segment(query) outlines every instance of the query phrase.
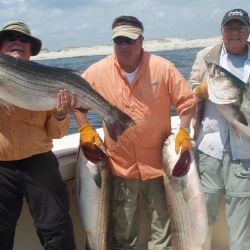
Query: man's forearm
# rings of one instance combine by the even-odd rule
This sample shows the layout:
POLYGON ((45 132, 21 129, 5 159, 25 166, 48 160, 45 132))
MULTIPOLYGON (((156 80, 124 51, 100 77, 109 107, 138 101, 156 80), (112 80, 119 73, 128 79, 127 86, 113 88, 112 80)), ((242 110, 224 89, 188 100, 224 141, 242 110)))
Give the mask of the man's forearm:
POLYGON ((196 109, 192 108, 191 108, 181 115, 180 116, 180 126, 183 128, 188 129, 190 128, 191 120, 194 114, 194 110, 196 109))
POLYGON ((75 119, 79 128, 83 126, 84 124, 88 123, 87 114, 87 112, 82 112, 78 110, 75 110, 74 113, 75 119))

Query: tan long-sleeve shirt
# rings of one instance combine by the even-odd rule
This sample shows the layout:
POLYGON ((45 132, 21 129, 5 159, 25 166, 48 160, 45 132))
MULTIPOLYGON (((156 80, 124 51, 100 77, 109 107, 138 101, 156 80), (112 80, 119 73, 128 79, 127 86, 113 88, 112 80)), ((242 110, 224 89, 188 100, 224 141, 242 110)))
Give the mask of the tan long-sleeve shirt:
POLYGON ((57 121, 54 117, 52 111, 44 112, 46 111, 32 111, 19 108, 15 106, 11 106, 11 109, 9 113, 0 105, 0 161, 8 161, 24 159, 33 155, 49 151, 53 148, 52 141, 53 138, 60 138, 65 135, 69 128, 69 119, 67 118, 61 121, 57 121))

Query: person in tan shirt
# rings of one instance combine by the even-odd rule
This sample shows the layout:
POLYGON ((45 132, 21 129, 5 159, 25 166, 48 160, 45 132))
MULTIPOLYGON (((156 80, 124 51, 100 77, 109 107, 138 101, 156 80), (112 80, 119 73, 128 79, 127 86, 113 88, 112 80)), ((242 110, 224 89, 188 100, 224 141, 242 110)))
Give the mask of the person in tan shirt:
MULTIPOLYGON (((230 235, 230 241, 228 249, 233 250, 241 250, 250 249, 250 226, 249 222, 250 214, 250 155, 247 149, 250 147, 250 139, 246 136, 239 135, 233 126, 220 111, 217 105, 208 98, 208 83, 209 63, 213 63, 219 65, 227 70, 242 81, 244 87, 250 85, 250 44, 248 40, 250 33, 250 19, 248 14, 244 9, 237 8, 227 11, 224 15, 222 19, 220 28, 222 37, 222 41, 199 51, 197 55, 190 74, 189 82, 193 86, 195 94, 199 103, 198 108, 203 107, 197 118, 200 122, 198 129, 196 145, 197 147, 197 168, 198 168, 207 208, 209 229, 204 250, 209 250, 213 249, 212 242, 214 229, 219 213, 221 201, 225 199, 225 212, 230 235)), ((225 101, 230 92, 230 88, 222 88, 225 93, 225 101)), ((236 109, 240 112, 241 108, 236 106, 236 109)), ((248 105, 245 109, 250 109, 248 105)))
MULTIPOLYGON (((8 111, 2 103, 0 106, 0 115, 1 119, 0 128, 0 249, 7 250, 13 249, 16 224, 22 208, 23 198, 24 196, 28 203, 40 241, 44 248, 48 250, 57 249, 72 250, 76 249, 71 219, 68 212, 69 208, 69 203, 67 191, 59 171, 58 161, 52 151, 52 138, 60 138, 66 134, 69 128, 69 119, 67 114, 70 110, 71 100, 69 100, 66 90, 62 90, 58 93, 57 108, 52 111, 33 111, 27 110, 11 105, 8 111)), ((41 49, 42 43, 39 39, 31 35, 29 28, 25 23, 18 21, 14 21, 5 25, 0 32, 0 53, 12 56, 19 59, 29 60, 31 55, 37 55, 41 49)))
MULTIPOLYGON (((143 50, 143 24, 134 16, 120 16, 115 19, 112 26, 112 37, 114 44, 114 54, 109 56, 89 67, 82 75, 90 84, 98 92, 110 102, 132 117, 135 122, 134 126, 126 130, 116 143, 109 136, 104 123, 105 145, 107 149, 112 174, 111 187, 111 205, 112 245, 110 249, 114 250, 131 249, 137 249, 139 234, 139 195, 142 195, 150 227, 150 234, 148 240, 148 250, 165 250, 170 248, 169 233, 169 224, 163 180, 162 160, 161 155, 164 140, 171 134, 171 106, 175 106, 181 121, 181 127, 176 138, 176 151, 180 151, 180 145, 183 151, 190 149, 191 145, 188 131, 195 104, 195 100, 191 88, 172 62, 143 50)), ((89 144, 101 144, 99 137, 87 121, 86 116, 76 110, 75 114, 79 127, 82 143, 89 144)))

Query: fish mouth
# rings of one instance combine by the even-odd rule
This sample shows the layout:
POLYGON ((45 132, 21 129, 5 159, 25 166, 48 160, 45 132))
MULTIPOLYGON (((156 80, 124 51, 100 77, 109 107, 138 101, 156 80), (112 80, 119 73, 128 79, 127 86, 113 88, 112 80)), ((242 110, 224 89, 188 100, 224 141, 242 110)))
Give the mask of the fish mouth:
POLYGON ((172 176, 178 178, 185 176, 189 172, 190 166, 192 160, 191 159, 191 155, 189 151, 190 150, 188 150, 181 153, 178 160, 175 165, 172 172, 172 176))
POLYGON ((81 143, 81 148, 86 158, 93 163, 104 162, 107 160, 107 154, 105 150, 105 149, 100 146, 96 145, 97 144, 92 145, 88 143, 81 143))

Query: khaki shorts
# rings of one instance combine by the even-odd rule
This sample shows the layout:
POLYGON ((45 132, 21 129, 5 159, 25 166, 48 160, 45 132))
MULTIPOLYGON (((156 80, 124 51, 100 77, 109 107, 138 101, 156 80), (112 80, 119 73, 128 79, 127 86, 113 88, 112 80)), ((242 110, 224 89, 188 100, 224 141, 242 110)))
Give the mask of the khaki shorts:
POLYGON ((250 197, 250 160, 247 161, 233 160, 231 155, 229 152, 225 152, 222 160, 217 159, 199 151, 198 154, 198 169, 201 180, 202 185, 205 192, 212 193, 220 191, 223 191, 226 195, 234 197, 250 197))
POLYGON ((229 152, 225 152, 222 160, 217 159, 200 152, 198 154, 198 167, 202 185, 205 195, 208 214, 208 221, 209 225, 214 224, 217 218, 221 199, 224 195, 226 204, 226 212, 227 220, 230 230, 230 250, 246 250, 250 249, 250 223, 249 225, 250 214, 250 161, 233 161, 229 152))

